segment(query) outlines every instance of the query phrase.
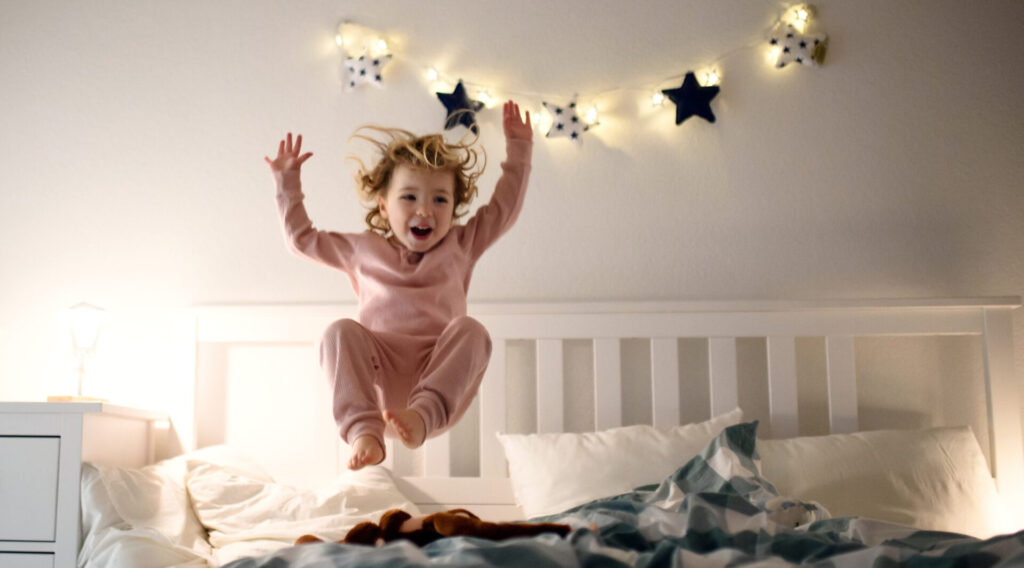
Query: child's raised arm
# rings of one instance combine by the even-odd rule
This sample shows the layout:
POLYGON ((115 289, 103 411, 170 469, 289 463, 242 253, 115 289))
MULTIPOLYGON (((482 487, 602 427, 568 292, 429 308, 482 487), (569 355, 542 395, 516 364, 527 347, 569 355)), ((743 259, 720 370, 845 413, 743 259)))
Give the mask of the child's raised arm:
POLYGON ((293 146, 292 135, 289 131, 285 140, 280 140, 278 151, 276 158, 272 160, 268 157, 263 158, 270 167, 272 172, 282 172, 293 171, 298 172, 304 162, 312 156, 311 151, 304 154, 300 154, 302 142, 302 138, 301 134, 298 135, 293 146))
POLYGON ((514 101, 506 101, 503 110, 503 127, 506 141, 507 158, 501 164, 502 174, 499 178, 490 201, 479 208, 471 219, 465 224, 460 232, 460 241, 473 258, 477 258, 496 240, 511 227, 517 218, 522 205, 530 169, 533 134, 529 111, 521 118, 519 106, 514 101))
POLYGON ((353 254, 353 246, 348 236, 344 234, 318 230, 311 221, 304 206, 300 177, 300 169, 303 163, 312 156, 312 153, 301 154, 302 136, 298 136, 293 145, 292 134, 288 133, 286 139, 280 142, 276 158, 264 157, 277 182, 277 204, 288 246, 296 254, 341 270, 346 272, 350 270, 350 260, 353 254))
POLYGON ((521 140, 532 141, 532 136, 533 132, 530 117, 528 109, 525 114, 525 119, 521 118, 518 104, 510 100, 504 104, 503 113, 503 125, 505 137, 510 140, 516 139, 521 140))

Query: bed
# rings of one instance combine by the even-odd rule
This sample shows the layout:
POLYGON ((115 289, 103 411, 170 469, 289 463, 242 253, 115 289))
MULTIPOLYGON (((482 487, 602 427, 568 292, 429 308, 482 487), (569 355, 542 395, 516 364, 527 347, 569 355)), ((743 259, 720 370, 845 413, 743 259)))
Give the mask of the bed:
POLYGON ((477 401, 459 426, 415 451, 390 444, 385 464, 348 473, 346 448, 336 438, 315 356, 318 336, 330 321, 354 315, 354 305, 203 306, 185 313, 176 356, 194 363, 195 374, 181 380, 188 404, 169 409, 185 452, 136 471, 87 464, 83 472, 83 539, 79 566, 348 566, 380 564, 634 566, 827 563, 831 565, 913 564, 1015 565, 1024 561, 1024 445, 1013 349, 1013 317, 1019 298, 872 301, 476 304, 469 309, 491 332, 494 352, 477 401), (489 520, 543 520, 569 524, 574 529, 566 539, 551 535, 494 542, 460 536, 418 548, 405 541, 377 547, 327 543, 291 546, 302 533, 337 541, 357 522, 374 520, 391 507, 426 513, 464 507, 489 520), (920 365, 925 354, 935 359, 923 368, 972 375, 925 391, 953 390, 968 410, 924 412, 900 407, 910 397, 892 382, 920 365), (899 354, 914 351, 909 365, 899 354))

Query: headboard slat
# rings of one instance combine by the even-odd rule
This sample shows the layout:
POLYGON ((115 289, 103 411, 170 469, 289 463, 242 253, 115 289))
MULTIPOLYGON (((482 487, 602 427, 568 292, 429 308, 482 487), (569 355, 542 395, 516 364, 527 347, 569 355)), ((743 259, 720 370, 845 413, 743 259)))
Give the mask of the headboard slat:
POLYGON ((537 379, 537 432, 542 433, 558 433, 564 430, 564 380, 563 343, 561 339, 540 339, 536 341, 537 379))
POLYGON ((679 363, 678 344, 676 338, 651 338, 651 366, 653 425, 658 428, 670 428, 680 423, 679 363))
POLYGON ((849 335, 826 336, 826 350, 829 417, 830 431, 834 433, 851 433, 858 431, 858 402, 855 371, 854 350, 854 338, 849 335))
POLYGON ((769 392, 769 406, 771 426, 770 431, 773 438, 796 437, 799 432, 795 340, 794 336, 771 336, 766 338, 767 348, 769 392))
POLYGON ((708 342, 709 358, 710 408, 712 417, 725 413, 739 406, 738 399, 737 365, 736 356, 736 342, 735 337, 709 337, 708 342))
MULTIPOLYGON (((396 461, 395 457, 396 453, 396 449, 395 440, 391 438, 385 438, 385 458, 382 465, 392 471, 396 471, 396 461)), ((339 465, 338 471, 344 471, 348 468, 347 464, 350 456, 347 452, 341 452, 341 446, 338 447, 339 465)))
POLYGON ((480 476, 484 478, 499 478, 507 476, 503 449, 495 434, 506 431, 507 419, 506 396, 507 389, 506 376, 506 359, 507 347, 504 339, 496 339, 493 343, 490 362, 480 388, 479 401, 480 417, 479 421, 480 435, 480 476))
POLYGON ((622 380, 621 343, 619 339, 605 338, 596 338, 593 342, 595 397, 595 423, 597 431, 622 426, 622 380))
POLYGON ((451 473, 451 463, 450 432, 446 432, 434 438, 426 440, 423 447, 424 474, 429 477, 448 477, 451 473))

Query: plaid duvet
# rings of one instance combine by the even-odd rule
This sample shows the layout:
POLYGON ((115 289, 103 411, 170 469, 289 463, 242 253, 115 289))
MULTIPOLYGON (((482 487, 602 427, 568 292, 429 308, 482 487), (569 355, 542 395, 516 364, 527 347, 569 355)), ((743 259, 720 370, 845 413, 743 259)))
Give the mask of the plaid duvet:
POLYGON ((771 483, 761 477, 756 462, 756 422, 727 427, 707 448, 658 485, 647 486, 619 496, 598 500, 565 512, 533 520, 567 523, 575 529, 565 540, 552 535, 498 542, 467 538, 443 539, 420 549, 404 541, 377 548, 328 543, 291 547, 266 556, 242 559, 227 565, 231 568, 294 568, 369 566, 483 566, 573 567, 794 566, 860 567, 864 566, 953 567, 1024 566, 1024 531, 983 540, 957 534, 928 531, 861 518, 831 518, 816 504, 782 500, 771 483), (802 522, 792 526, 793 508, 802 522))

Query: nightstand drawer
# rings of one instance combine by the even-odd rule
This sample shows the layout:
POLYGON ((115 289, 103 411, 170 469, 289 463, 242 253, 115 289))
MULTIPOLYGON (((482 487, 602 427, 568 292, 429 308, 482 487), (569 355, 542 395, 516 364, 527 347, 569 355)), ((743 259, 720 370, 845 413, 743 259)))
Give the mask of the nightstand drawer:
MULTIPOLYGON (((60 437, 0 436, 0 511, 6 512, 0 516, 0 541, 36 541, 51 542, 55 540, 55 533, 57 509, 57 489, 60 437), (18 514, 6 514, 14 510, 18 514)), ((35 564, 39 559, 23 559, 19 554, 17 560, 11 560, 18 566, 34 566, 46 564, 35 564)), ((7 558, 1 556, 3 566, 8 566, 7 558)))
POLYGON ((54 558, 53 554, 8 553, 0 552, 0 565, 4 568, 54 568, 54 558))

